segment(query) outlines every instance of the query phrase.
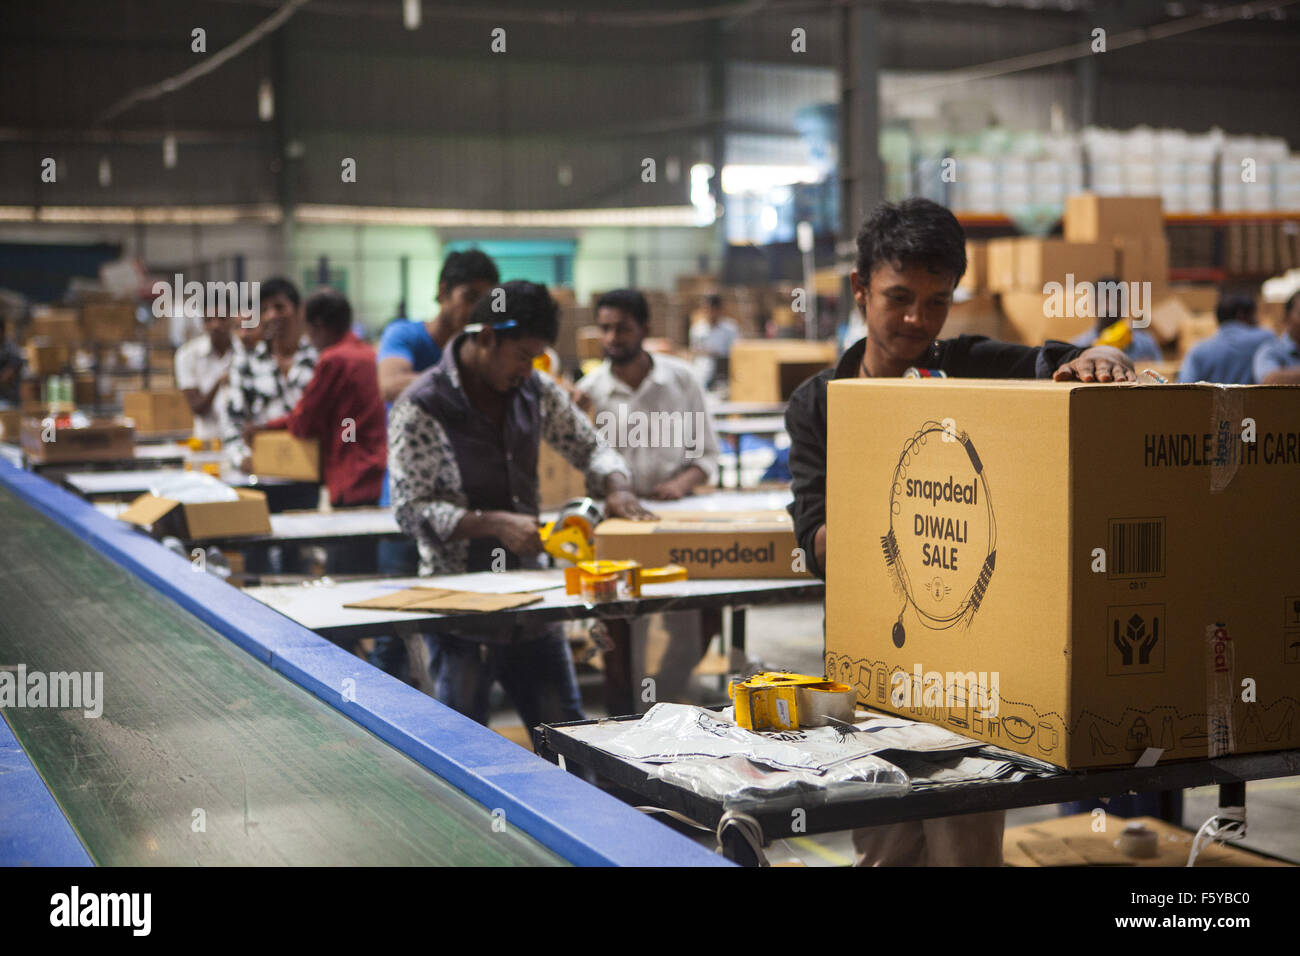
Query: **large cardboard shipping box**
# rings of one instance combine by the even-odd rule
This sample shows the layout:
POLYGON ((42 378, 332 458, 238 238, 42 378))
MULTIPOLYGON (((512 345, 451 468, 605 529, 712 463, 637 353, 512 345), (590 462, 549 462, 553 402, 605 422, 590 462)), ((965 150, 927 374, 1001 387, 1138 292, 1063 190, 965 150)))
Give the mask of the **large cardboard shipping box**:
POLYGON ((114 420, 95 420, 85 427, 79 428, 68 427, 56 428, 51 418, 29 417, 22 421, 20 440, 22 450, 29 460, 42 463, 51 463, 132 460, 134 456, 134 429, 128 424, 114 420))
POLYGON ((297 439, 286 430, 257 432, 254 436, 252 447, 252 474, 268 477, 278 477, 307 482, 320 482, 320 460, 319 443, 317 439, 297 439))
POLYGON ((834 363, 837 357, 837 348, 834 342, 783 339, 779 340, 738 340, 732 345, 729 362, 730 400, 734 402, 786 402, 795 389, 806 380, 834 363))
POLYGON ((134 500, 129 508, 118 516, 120 520, 151 530, 156 535, 174 535, 185 541, 269 535, 272 531, 265 493, 259 490, 235 489, 238 501, 185 503, 147 493, 134 500))
POLYGON ((1300 388, 1178 385, 1095 385, 957 380, 841 380, 829 390, 827 676, 856 687, 863 704, 950 727, 958 732, 1072 769, 1300 747, 1300 510, 1292 506, 1300 468, 1300 388))
POLYGON ((156 389, 147 391, 127 392, 121 395, 124 416, 133 420, 138 433, 146 436, 151 435, 188 433, 192 431, 194 422, 193 413, 182 391, 156 389))
POLYGON ((1157 237, 1163 235, 1164 225, 1162 202, 1160 196, 1102 196, 1090 193, 1068 196, 1065 207, 1063 229, 1065 239, 1076 242, 1111 242, 1115 239, 1129 237, 1157 237))
POLYGON ((807 562, 798 553, 792 518, 784 511, 726 512, 708 511, 664 513, 657 521, 606 520, 597 527, 595 537, 596 558, 604 560, 635 560, 648 567, 677 564, 686 568, 691 579, 746 578, 790 578, 807 576, 807 562))
POLYGON ((1116 249, 1109 242, 1073 242, 1057 239, 1026 238, 1018 240, 1015 251, 1016 285, 1020 289, 1041 291, 1047 283, 1065 283, 1071 275, 1075 283, 1094 282, 1102 278, 1114 276, 1116 268, 1116 249))

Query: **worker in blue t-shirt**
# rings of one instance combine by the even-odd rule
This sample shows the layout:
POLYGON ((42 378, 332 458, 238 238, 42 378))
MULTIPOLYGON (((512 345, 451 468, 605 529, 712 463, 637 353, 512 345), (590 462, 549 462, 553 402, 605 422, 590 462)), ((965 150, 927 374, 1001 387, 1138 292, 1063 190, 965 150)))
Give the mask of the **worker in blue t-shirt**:
MULTIPOLYGON (((464 328, 475 306, 501 279, 492 258, 478 250, 449 253, 440 272, 437 296, 438 314, 428 321, 400 318, 390 323, 382 334, 377 351, 379 389, 388 408, 418 375, 438 362, 447 343, 464 328)), ((418 568, 418 554, 413 538, 379 541, 377 570, 382 574, 393 576, 415 576, 418 568)), ((407 679, 409 668, 405 645, 395 636, 376 637, 370 663, 402 679, 407 679)), ((386 506, 390 503, 388 476, 386 472, 379 504, 386 506)))
POLYGON ((1257 326, 1257 305, 1252 296, 1239 294, 1230 294, 1221 297, 1216 309, 1219 331, 1212 337, 1194 345, 1184 359, 1178 377, 1179 382, 1195 382, 1200 381, 1222 384, 1255 384, 1253 364, 1256 353, 1262 345, 1274 339, 1273 332, 1257 326))

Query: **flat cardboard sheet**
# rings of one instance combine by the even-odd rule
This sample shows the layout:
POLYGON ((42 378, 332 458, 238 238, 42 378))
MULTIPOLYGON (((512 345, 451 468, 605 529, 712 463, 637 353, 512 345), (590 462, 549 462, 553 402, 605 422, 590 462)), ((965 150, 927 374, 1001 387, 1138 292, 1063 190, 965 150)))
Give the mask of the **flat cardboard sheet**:
MULTIPOLYGON (((1090 812, 1007 828, 1004 837, 1004 860, 1006 865, 1019 867, 1118 866, 1158 867, 1185 867, 1195 834, 1153 817, 1124 818, 1108 816, 1106 832, 1093 832, 1095 819, 1090 812), (1150 858, 1132 858, 1121 852, 1116 844, 1127 823, 1139 822, 1157 834, 1157 856, 1150 858)), ((1265 857, 1240 846, 1212 843, 1203 848, 1197 857, 1196 866, 1288 866, 1284 862, 1265 857)))
POLYGON ((492 612, 530 605, 544 600, 539 593, 493 594, 444 588, 428 587, 413 587, 361 601, 344 604, 349 608, 435 612, 492 612))

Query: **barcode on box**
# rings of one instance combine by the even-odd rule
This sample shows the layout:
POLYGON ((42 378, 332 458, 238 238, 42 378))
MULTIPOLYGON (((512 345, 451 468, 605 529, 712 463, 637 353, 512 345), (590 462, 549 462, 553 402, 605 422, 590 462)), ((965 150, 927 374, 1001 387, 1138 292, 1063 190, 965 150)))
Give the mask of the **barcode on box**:
POLYGON ((1109 532, 1108 577, 1113 578, 1162 577, 1165 573, 1165 518, 1125 518, 1109 520, 1109 532))

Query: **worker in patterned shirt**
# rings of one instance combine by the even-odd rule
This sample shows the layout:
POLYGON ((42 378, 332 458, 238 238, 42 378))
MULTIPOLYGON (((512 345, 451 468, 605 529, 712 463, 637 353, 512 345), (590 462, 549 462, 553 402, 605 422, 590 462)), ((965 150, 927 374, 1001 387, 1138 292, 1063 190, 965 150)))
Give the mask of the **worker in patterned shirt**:
POLYGON ((304 332, 299 291, 288 279, 273 278, 260 282, 260 307, 258 326, 263 329, 263 336, 251 350, 245 350, 232 364, 227 391, 224 443, 231 463, 246 472, 250 470, 251 450, 241 437, 246 425, 258 426, 291 413, 314 374, 318 353, 304 332))
MULTIPOLYGON (((449 343, 438 363, 418 376, 393 405, 389 422, 389 471, 397 524, 419 544, 421 576, 536 567, 542 552, 538 520, 538 448, 543 439, 586 475, 589 494, 605 498, 608 516, 636 519, 652 518, 632 492, 628 468, 619 454, 601 441, 594 427, 559 384, 535 370, 532 362, 556 341, 559 309, 543 285, 514 280, 488 293, 477 305, 465 330, 449 343)), ((551 624, 462 629, 433 636, 437 659, 431 670, 438 700, 486 725, 492 684, 499 681, 528 728, 543 722, 583 719, 572 658, 560 627, 551 624)))

